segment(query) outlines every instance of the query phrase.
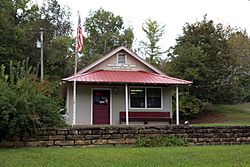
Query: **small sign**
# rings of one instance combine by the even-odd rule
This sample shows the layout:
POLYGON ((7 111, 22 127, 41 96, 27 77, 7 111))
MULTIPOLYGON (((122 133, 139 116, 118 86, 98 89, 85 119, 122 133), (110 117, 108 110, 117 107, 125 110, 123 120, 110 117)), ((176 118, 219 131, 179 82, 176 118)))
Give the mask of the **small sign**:
POLYGON ((110 67, 114 69, 129 69, 136 68, 136 65, 132 64, 107 64, 107 67, 110 67))

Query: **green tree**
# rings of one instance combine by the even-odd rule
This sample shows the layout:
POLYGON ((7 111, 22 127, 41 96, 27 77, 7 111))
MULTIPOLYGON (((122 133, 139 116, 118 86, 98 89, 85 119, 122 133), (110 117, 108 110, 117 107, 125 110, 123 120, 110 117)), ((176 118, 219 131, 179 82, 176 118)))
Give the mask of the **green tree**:
POLYGON ((33 4, 31 0, 20 0, 16 1, 6 0, 2 0, 0 4, 0 57, 1 55, 0 64, 7 64, 12 60, 14 64, 25 59, 30 58, 30 63, 34 66, 40 67, 40 50, 36 48, 36 41, 40 39, 40 35, 38 31, 30 31, 33 30, 38 30, 42 27, 45 31, 44 36, 44 63, 45 67, 44 69, 46 75, 57 76, 57 78, 63 77, 67 74, 70 69, 66 68, 62 68, 59 70, 55 70, 54 65, 57 64, 62 64, 62 62, 71 62, 70 57, 72 57, 69 49, 74 42, 73 40, 69 39, 72 32, 70 17, 71 17, 71 12, 69 8, 65 6, 63 7, 59 4, 57 0, 43 1, 43 4, 41 8, 34 4, 33 4), (61 42, 66 45, 61 45, 58 41, 60 37, 61 42), (57 53, 61 51, 60 56, 57 53), (60 62, 54 62, 60 59, 60 62), (62 52, 63 49, 66 52, 62 52), (66 70, 63 73, 62 70, 66 70), (59 45, 61 46, 54 46, 59 45))
POLYGON ((97 58, 93 58, 94 57, 99 57, 104 55, 119 46, 124 46, 130 48, 132 47, 133 39, 134 37, 133 32, 131 27, 125 28, 124 29, 123 20, 121 16, 116 16, 111 12, 103 10, 105 9, 100 8, 99 10, 95 11, 90 11, 89 15, 86 19, 84 25, 84 30, 87 34, 87 36, 84 40, 84 58, 85 60, 82 60, 84 64, 88 64, 91 62, 86 62, 86 60, 93 61, 97 58), (86 58, 88 57, 92 57, 92 58, 86 58))
POLYGON ((37 5, 33 4, 31 0, 21 0, 17 1, 5 0, 1 0, 0 7, 0 55, 1 59, 0 60, 0 64, 8 64, 12 59, 14 63, 14 64, 25 59, 26 59, 26 57, 31 55, 30 49, 26 49, 29 48, 30 43, 27 42, 25 34, 25 28, 28 23, 37 19, 38 15, 38 10, 39 10, 37 5))
POLYGON ((166 53, 166 51, 162 51, 161 47, 159 46, 159 42, 162 38, 164 34, 165 24, 164 26, 158 25, 160 24, 156 21, 149 19, 147 21, 146 19, 145 25, 142 26, 142 30, 146 33, 147 41, 142 41, 143 47, 144 45, 145 52, 147 56, 146 60, 150 63, 154 65, 156 65, 160 63, 162 54, 166 53))
POLYGON ((48 1, 44 1, 43 5, 40 10, 41 15, 41 19, 44 21, 41 26, 45 26, 44 28, 48 29, 48 35, 49 33, 48 40, 56 36, 67 36, 71 35, 72 31, 72 24, 70 20, 71 16, 71 11, 69 7, 67 6, 61 6, 58 2, 57 0, 46 0, 48 1))
POLYGON ((232 72, 226 79, 226 80, 231 82, 234 86, 233 90, 235 95, 233 99, 236 102, 242 102, 248 100, 250 100, 250 40, 246 31, 237 30, 230 33, 228 40, 228 42, 230 49, 230 54, 233 60, 233 63, 231 67, 232 71, 232 72))
POLYGON ((46 59, 46 63, 45 68, 47 68, 47 75, 50 76, 50 79, 54 80, 58 80, 57 81, 61 79, 61 77, 66 77, 70 75, 74 72, 74 55, 73 51, 74 47, 74 41, 71 37, 67 36, 56 36, 47 47, 47 51, 49 54, 46 59))
MULTIPOLYGON (((57 80, 67 76, 73 72, 73 66, 74 56, 73 47, 75 41, 71 38, 72 30, 72 24, 70 20, 71 14, 71 10, 66 6, 61 6, 57 0, 50 0, 48 1, 44 1, 43 5, 40 10, 41 15, 39 20, 35 24, 35 29, 39 29, 41 27, 45 28, 44 39, 44 67, 45 73, 49 79, 57 80)), ((40 54, 37 55, 40 59, 40 54)), ((39 59, 36 61, 40 63, 39 59)))
POLYGON ((232 96, 232 92, 228 90, 234 89, 231 82, 227 82, 227 78, 232 72, 232 68, 233 60, 229 53, 229 46, 227 41, 228 37, 229 29, 224 27, 220 24, 215 25, 212 20, 207 20, 206 15, 201 22, 197 22, 192 24, 187 23, 183 29, 183 35, 176 39, 177 44, 173 47, 172 58, 169 64, 170 68, 169 72, 173 75, 181 78, 190 80, 194 82, 190 89, 191 94, 203 101, 206 101, 214 103, 218 103, 229 102, 232 96))

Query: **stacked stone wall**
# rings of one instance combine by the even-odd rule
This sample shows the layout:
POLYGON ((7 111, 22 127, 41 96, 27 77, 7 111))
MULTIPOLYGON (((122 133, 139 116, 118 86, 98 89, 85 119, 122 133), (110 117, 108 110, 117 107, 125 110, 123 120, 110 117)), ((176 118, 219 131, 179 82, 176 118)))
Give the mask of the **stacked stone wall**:
POLYGON ((130 126, 122 125, 120 126, 81 126, 72 128, 56 129, 40 129, 35 136, 25 137, 17 137, 11 141, 0 141, 0 147, 48 147, 52 146, 56 147, 65 146, 83 146, 87 147, 94 146, 110 146, 133 145, 138 138, 160 136, 180 136, 186 138, 190 145, 212 145, 235 144, 250 144, 250 126, 232 126, 210 127, 201 127, 178 125, 180 126, 170 125, 160 125, 130 126))

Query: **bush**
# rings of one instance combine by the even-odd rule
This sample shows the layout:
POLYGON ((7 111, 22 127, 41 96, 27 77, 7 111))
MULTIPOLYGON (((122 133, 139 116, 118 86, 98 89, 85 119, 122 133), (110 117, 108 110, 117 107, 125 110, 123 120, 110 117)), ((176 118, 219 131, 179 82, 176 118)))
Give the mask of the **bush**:
POLYGON ((140 138, 136 140, 135 145, 137 147, 161 147, 178 146, 187 146, 188 144, 187 140, 184 138, 176 136, 171 136, 167 137, 163 136, 158 136, 154 137, 150 137, 140 138))
MULTIPOLYGON (((181 92, 179 98, 179 105, 180 119, 183 121, 187 120, 192 117, 198 115, 200 111, 201 111, 203 106, 202 105, 202 101, 194 96, 190 95, 190 93, 186 92, 181 92)), ((176 104, 175 97, 174 95, 173 104, 173 118, 175 118, 176 112, 176 104)))
POLYGON ((26 136, 35 134, 38 128, 47 127, 60 127, 64 126, 64 122, 61 115, 58 113, 61 107, 61 98, 51 96, 46 89, 51 89, 49 84, 44 84, 39 82, 31 75, 29 76, 24 76, 21 78, 15 80, 6 79, 6 77, 0 79, 0 140, 5 139, 9 140, 15 137, 20 137, 24 140, 26 136))

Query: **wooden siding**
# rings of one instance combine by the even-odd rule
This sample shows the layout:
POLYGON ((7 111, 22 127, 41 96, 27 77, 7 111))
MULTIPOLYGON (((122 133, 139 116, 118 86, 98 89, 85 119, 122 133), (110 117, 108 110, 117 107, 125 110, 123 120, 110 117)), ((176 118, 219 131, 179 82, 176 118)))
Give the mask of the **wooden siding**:
POLYGON ((98 70, 121 70, 138 71, 146 71, 156 73, 153 70, 148 67, 137 60, 132 56, 126 52, 124 50, 113 55, 112 56, 101 63, 90 69, 88 72, 90 72, 98 70), (125 53, 127 57, 126 58, 126 65, 129 66, 133 66, 135 67, 127 68, 114 68, 108 65, 115 64, 117 64, 117 54, 119 53, 125 53))

